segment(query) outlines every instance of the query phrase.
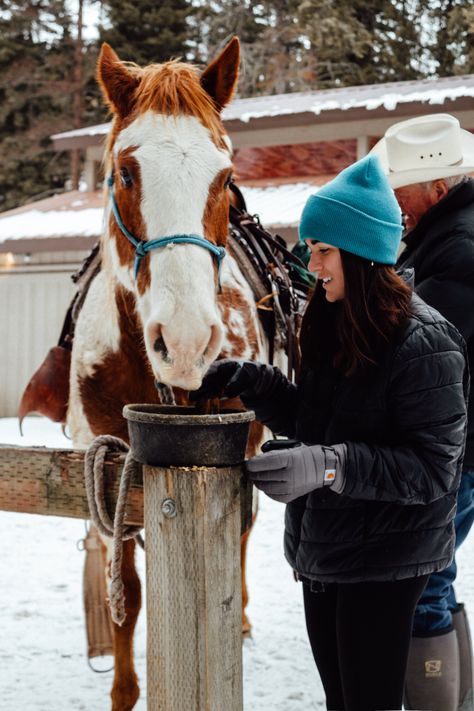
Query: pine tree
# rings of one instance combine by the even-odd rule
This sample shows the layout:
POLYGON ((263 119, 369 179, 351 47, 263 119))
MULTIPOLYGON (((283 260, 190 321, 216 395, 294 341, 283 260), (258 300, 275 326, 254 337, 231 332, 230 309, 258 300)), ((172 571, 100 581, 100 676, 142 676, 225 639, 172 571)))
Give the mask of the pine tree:
POLYGON ((195 12, 191 0, 162 0, 158 2, 151 0, 105 0, 104 5, 108 25, 100 27, 100 40, 108 42, 123 60, 133 61, 141 65, 169 60, 171 58, 183 57, 193 59, 189 52, 188 41, 190 30, 189 20, 195 12))
POLYGON ((408 2, 400 0, 301 0, 298 10, 300 31, 307 36, 311 46, 309 51, 314 55, 315 83, 319 88, 366 84, 413 79, 422 75, 423 70, 420 59, 422 53, 421 22, 425 6, 430 0, 415 0, 408 2))
POLYGON ((233 34, 240 38, 242 57, 238 96, 242 97, 263 94, 282 93, 303 88, 302 73, 305 62, 303 39, 300 34, 295 14, 298 0, 263 0, 257 4, 249 0, 214 0, 210 2, 204 0, 197 12, 196 21, 200 34, 197 44, 202 48, 201 55, 204 60, 209 61, 233 34))
POLYGON ((191 43, 195 48, 196 57, 201 64, 205 64, 213 59, 233 35, 238 36, 241 46, 241 57, 240 78, 237 96, 258 94, 258 70, 256 70, 256 58, 262 46, 261 37, 264 26, 259 24, 260 12, 260 6, 256 6, 251 0, 202 0, 197 6, 195 14, 191 19, 191 43))
POLYGON ((431 0, 263 0, 255 5, 247 0, 202 0, 198 16, 201 30, 201 44, 209 50, 215 48, 231 33, 239 34, 242 44, 242 65, 239 96, 279 93, 312 89, 414 79, 423 76, 426 71, 427 50, 423 43, 422 23, 431 0))
POLYGON ((441 0, 430 7, 429 18, 437 31, 430 47, 438 76, 449 76, 459 74, 465 74, 474 72, 474 8, 472 1, 460 0, 441 0))
POLYGON ((449 40, 457 44, 458 50, 455 62, 452 67, 452 74, 461 74, 474 73, 474 6, 471 1, 468 3, 464 2, 455 7, 450 16, 448 24, 449 40))
POLYGON ((283 93, 307 89, 308 75, 311 65, 311 56, 306 52, 300 26, 297 17, 298 4, 299 0, 263 0, 262 5, 265 22, 265 28, 262 34, 262 42, 265 50, 261 52, 259 64, 260 73, 259 92, 264 94, 283 93))
POLYGON ((50 135, 57 130, 64 130, 70 126, 70 76, 72 57, 69 27, 70 20, 63 0, 54 0, 46 4, 18 1, 0 0, 0 135, 2 158, 0 165, 0 209, 4 210, 18 205, 34 197, 63 186, 68 174, 68 157, 60 155, 50 149, 50 135))
POLYGON ((402 81, 418 79, 431 75, 431 70, 426 33, 426 14, 432 0, 391 0, 384 4, 383 11, 380 15, 376 27, 376 35, 378 58, 376 62, 376 66, 382 78, 377 81, 402 81))

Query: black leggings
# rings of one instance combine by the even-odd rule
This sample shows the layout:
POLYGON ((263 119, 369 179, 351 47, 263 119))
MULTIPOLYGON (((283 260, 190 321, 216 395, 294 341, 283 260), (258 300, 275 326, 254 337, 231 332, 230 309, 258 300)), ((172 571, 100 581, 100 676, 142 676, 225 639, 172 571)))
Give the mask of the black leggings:
POLYGON ((311 592, 310 587, 303 582, 304 603, 307 629, 315 661, 319 671, 326 695, 327 709, 331 711, 366 711, 397 710, 401 709, 405 676, 415 608, 429 576, 422 576, 391 582, 373 582, 346 584, 339 583, 327 584, 323 592, 311 592))

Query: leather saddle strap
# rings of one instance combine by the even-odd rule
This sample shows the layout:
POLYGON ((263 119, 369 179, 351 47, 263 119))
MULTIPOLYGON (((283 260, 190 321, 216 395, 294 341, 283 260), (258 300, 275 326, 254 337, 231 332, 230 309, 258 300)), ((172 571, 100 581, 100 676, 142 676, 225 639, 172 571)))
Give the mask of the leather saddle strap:
MULTIPOLYGON (((262 283, 268 285, 268 273, 270 265, 272 279, 280 291, 282 286, 287 295, 286 304, 286 313, 282 310, 282 305, 278 302, 278 306, 282 313, 283 320, 279 327, 286 331, 285 336, 288 364, 288 376, 290 377, 299 370, 299 352, 296 337, 298 318, 298 301, 293 289, 293 283, 284 262, 289 261, 296 265, 304 268, 304 265, 299 258, 294 255, 277 239, 264 230, 256 219, 247 213, 243 213, 231 205, 230 210, 231 223, 240 236, 245 240, 259 267, 259 272, 262 283), (279 251, 281 259, 277 255, 279 251)), ((274 313, 272 324, 273 336, 269 334, 270 362, 273 361, 274 344, 277 326, 277 320, 274 313)), ((278 294, 274 299, 280 299, 278 294)), ((274 311, 277 305, 275 302, 274 311)))
POLYGON ((71 302, 66 314, 58 342, 58 346, 72 351, 72 347, 77 320, 92 281, 96 277, 100 270, 101 266, 100 247, 99 243, 97 243, 81 264, 80 268, 71 276, 72 281, 78 285, 78 289, 71 302))
POLYGON ((301 259, 291 252, 288 248, 261 226, 257 220, 253 216, 248 213, 241 213, 232 205, 230 209, 231 216, 231 221, 237 222, 239 224, 248 228, 253 233, 257 233, 260 238, 267 242, 271 248, 271 252, 279 251, 284 257, 288 261, 301 268, 305 268, 305 266, 301 259))

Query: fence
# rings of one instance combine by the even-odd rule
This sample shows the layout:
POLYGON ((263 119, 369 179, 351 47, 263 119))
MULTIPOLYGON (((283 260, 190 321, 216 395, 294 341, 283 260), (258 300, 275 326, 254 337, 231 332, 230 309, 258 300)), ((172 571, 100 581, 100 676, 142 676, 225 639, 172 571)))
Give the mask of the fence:
MULTIPOLYGON (((240 563, 240 535, 251 523, 251 487, 243 482, 240 467, 145 467, 136 469, 127 500, 126 523, 144 525, 146 541, 147 630, 147 707, 149 711, 242 711, 241 590, 240 563)), ((89 518, 83 474, 85 452, 78 450, 64 450, 0 446, 0 510, 80 518, 89 518)), ((115 507, 124 455, 114 454, 107 458, 104 469, 106 500, 109 512, 115 507)))

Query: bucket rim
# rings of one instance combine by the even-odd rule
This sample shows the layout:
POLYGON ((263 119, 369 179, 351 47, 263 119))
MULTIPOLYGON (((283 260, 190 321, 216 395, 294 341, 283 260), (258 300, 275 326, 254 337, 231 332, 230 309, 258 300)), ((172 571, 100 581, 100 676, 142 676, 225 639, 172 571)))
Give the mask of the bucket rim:
POLYGON ((227 409, 215 414, 197 414, 194 406, 183 406, 161 405, 153 403, 132 403, 124 406, 122 413, 124 418, 132 422, 166 425, 213 426, 222 426, 245 423, 255 420, 255 413, 250 410, 227 409))

